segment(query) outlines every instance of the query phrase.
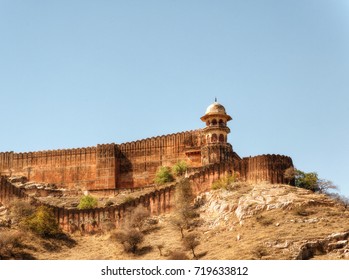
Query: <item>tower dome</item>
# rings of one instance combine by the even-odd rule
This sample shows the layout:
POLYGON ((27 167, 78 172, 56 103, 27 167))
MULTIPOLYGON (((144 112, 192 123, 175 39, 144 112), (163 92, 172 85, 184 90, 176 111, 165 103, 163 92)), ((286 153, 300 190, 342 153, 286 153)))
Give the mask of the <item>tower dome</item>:
POLYGON ((225 107, 216 101, 215 102, 208 106, 206 110, 205 115, 200 118, 202 119, 200 120, 205 121, 211 117, 215 116, 219 116, 222 117, 228 121, 232 120, 231 116, 229 116, 226 112, 225 107))
POLYGON ((226 114, 226 112, 224 106, 218 103, 219 102, 214 102, 214 103, 208 106, 206 110, 205 114, 226 114))

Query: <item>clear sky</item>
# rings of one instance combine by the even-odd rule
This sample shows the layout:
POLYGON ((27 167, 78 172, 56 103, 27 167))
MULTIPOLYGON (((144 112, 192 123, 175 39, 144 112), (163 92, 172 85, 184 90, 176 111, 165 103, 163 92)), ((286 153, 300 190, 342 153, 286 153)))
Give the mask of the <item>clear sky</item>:
POLYGON ((109 0, 30 1, 0 0, 0 151, 13 151, 17 152, 93 146, 99 143, 120 143, 158 135, 200 128, 205 125, 199 120, 216 96, 231 116, 229 141, 241 157, 269 153, 291 155, 296 167, 307 172, 316 171, 320 177, 331 180, 340 187, 341 194, 349 195, 349 124, 349 0, 321 0, 259 1, 237 0, 221 1, 129 0, 125 1, 109 0))

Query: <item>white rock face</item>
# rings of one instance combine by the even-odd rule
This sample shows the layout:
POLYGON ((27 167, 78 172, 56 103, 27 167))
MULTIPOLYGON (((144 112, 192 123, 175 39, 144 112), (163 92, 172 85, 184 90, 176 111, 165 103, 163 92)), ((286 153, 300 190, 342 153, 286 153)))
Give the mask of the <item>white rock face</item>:
MULTIPOLYGON (((335 203, 331 199, 323 195, 315 194, 313 192, 303 189, 285 185, 258 184, 246 189, 246 193, 240 191, 240 195, 233 189, 228 191, 226 190, 219 190, 203 193, 198 199, 201 203, 201 208, 206 220, 206 218, 211 219, 211 227, 215 227, 221 225, 228 225, 229 221, 234 217, 238 219, 239 223, 242 224, 244 219, 254 216, 264 211, 268 211, 276 209, 285 209, 290 210, 300 206, 315 205, 332 205, 335 203)), ((305 222, 310 223, 315 223, 319 221, 316 217, 305 222)))

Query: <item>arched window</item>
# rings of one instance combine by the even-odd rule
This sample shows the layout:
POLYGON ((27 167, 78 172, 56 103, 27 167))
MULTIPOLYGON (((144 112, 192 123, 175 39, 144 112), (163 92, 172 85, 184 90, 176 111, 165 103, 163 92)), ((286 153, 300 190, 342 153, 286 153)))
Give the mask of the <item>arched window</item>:
POLYGON ((212 143, 218 142, 217 141, 217 134, 212 134, 212 143))
POLYGON ((212 125, 217 125, 217 120, 215 119, 212 120, 212 125))
POLYGON ((206 126, 209 126, 210 125, 210 121, 209 120, 206 122, 206 126))
POLYGON ((219 121, 219 126, 224 126, 224 122, 221 118, 219 121))
POLYGON ((220 134, 219 137, 219 142, 223 143, 224 141, 225 143, 225 138, 223 134, 220 134))

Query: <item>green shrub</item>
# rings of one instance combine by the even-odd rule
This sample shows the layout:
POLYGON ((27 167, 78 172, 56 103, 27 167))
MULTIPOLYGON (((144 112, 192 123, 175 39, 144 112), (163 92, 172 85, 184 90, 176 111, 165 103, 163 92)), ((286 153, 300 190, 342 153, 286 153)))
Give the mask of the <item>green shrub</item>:
POLYGON ((81 198, 78 206, 76 207, 81 210, 86 209, 92 209, 96 207, 97 207, 98 203, 97 199, 94 197, 90 195, 86 195, 81 198))
POLYGON ((161 185, 170 182, 174 181, 174 178, 169 167, 165 166, 160 166, 162 167, 159 167, 156 173, 155 178, 154 180, 156 185, 161 185))
POLYGON ((219 179, 213 183, 211 187, 213 190, 222 189, 229 189, 229 188, 236 180, 236 176, 232 175, 231 175, 219 179))
POLYGON ((60 233, 61 233, 58 223, 55 217, 52 209, 47 207, 48 206, 39 206, 36 210, 36 212, 25 220, 25 223, 28 229, 37 234, 44 237, 53 237, 60 233))
POLYGON ((183 176, 186 172, 188 169, 188 165, 183 159, 182 161, 178 161, 172 168, 172 171, 175 176, 183 176))
POLYGON ((135 200, 135 198, 131 196, 127 196, 123 198, 122 203, 127 203, 131 202, 135 200))
POLYGON ((318 183, 319 179, 317 173, 315 172, 311 172, 307 173, 300 170, 296 170, 295 178, 295 182, 296 186, 302 188, 314 191, 318 191, 319 189, 318 183))

